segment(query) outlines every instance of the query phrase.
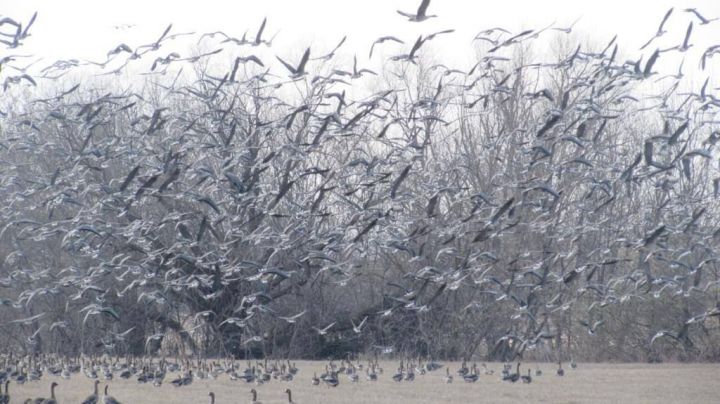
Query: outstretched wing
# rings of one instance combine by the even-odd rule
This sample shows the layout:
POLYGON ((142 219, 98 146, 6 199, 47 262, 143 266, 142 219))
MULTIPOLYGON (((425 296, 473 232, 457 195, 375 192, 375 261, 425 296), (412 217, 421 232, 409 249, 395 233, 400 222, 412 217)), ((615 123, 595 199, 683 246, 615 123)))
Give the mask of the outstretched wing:
POLYGON ((296 74, 297 72, 294 68, 278 56, 275 57, 293 74, 296 74))

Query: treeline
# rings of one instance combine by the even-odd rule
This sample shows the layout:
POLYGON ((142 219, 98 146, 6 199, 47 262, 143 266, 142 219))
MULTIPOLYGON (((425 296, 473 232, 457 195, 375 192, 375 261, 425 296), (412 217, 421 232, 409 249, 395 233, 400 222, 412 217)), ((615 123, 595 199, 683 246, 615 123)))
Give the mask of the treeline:
POLYGON ((305 74, 288 80, 278 64, 270 75, 264 67, 223 63, 215 56, 186 64, 194 73, 154 75, 138 90, 138 80, 125 87, 106 81, 37 78, 37 87, 15 82, 6 92, 0 126, 0 291, 1 347, 20 353, 170 355, 323 358, 355 354, 510 360, 516 357, 605 361, 717 360, 720 356, 718 240, 718 124, 711 118, 720 105, 709 89, 680 96, 681 78, 656 83, 658 55, 630 64, 619 61, 615 42, 597 50, 572 47, 547 61, 532 58, 533 38, 526 34, 493 53, 481 48, 473 71, 456 71, 430 62, 429 45, 415 54, 386 62, 377 76, 358 77, 330 60, 308 62, 305 74))

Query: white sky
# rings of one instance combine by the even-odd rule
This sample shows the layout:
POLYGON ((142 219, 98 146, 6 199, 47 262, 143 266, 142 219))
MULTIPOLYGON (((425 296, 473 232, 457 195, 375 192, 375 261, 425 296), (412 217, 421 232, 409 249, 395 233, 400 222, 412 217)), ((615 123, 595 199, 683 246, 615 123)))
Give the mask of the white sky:
MULTIPOLYGON (((421 0, 209 0, 175 1, 143 0, 3 0, 2 14, 25 22, 36 10, 39 14, 31 36, 18 53, 32 53, 49 64, 55 60, 72 58, 102 60, 107 51, 123 42, 133 47, 154 41, 169 23, 173 23, 173 33, 192 31, 200 33, 218 30, 239 38, 247 30, 252 37, 263 18, 268 18, 265 34, 267 38, 279 31, 270 52, 294 61, 306 46, 312 46, 313 56, 318 56, 333 46, 345 35, 349 37, 343 49, 346 55, 357 53, 361 62, 366 59, 372 40, 384 35, 393 35, 403 39, 411 46, 418 35, 431 33, 442 29, 455 28, 457 33, 434 40, 433 46, 443 60, 469 60, 472 56, 471 40, 478 31, 500 25, 515 32, 528 28, 541 28, 555 22, 557 27, 565 27, 580 18, 573 31, 581 35, 592 36, 597 44, 605 44, 616 33, 621 47, 628 55, 639 56, 635 51, 654 34, 664 13, 672 6, 676 9, 665 27, 669 32, 656 43, 660 47, 670 47, 681 43, 689 21, 696 21, 691 43, 696 44, 686 56, 688 69, 693 69, 703 51, 710 45, 720 44, 720 21, 709 25, 700 26, 694 16, 681 10, 688 7, 696 7, 707 18, 720 17, 720 0, 680 1, 656 0, 639 1, 635 0, 502 0, 492 1, 470 0, 432 0, 428 12, 440 16, 421 23, 411 23, 396 13, 398 9, 414 13, 421 0), (115 29, 114 25, 134 24, 133 28, 115 29)), ((720 69, 720 54, 712 65, 713 71, 703 73, 709 75, 720 69)), ((242 52, 236 48, 231 52, 248 54, 254 51, 246 47, 242 52)), ((170 51, 160 50, 157 56, 165 56, 170 51)), ((389 45, 385 52, 400 50, 389 45)), ((677 63, 673 63, 669 71, 675 71, 677 63)))

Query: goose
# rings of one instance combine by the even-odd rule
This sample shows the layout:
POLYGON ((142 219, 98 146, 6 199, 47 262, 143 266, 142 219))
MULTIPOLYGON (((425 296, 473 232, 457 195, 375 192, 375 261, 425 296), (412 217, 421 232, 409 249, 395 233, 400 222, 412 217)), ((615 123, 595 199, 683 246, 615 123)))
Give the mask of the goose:
POLYGON ((458 369, 457 374, 461 376, 465 376, 469 372, 469 368, 468 370, 465 360, 461 363, 461 367, 458 369))
POLYGON ((680 52, 685 52, 694 45, 689 43, 690 38, 693 28, 693 22, 690 22, 690 23, 687 29, 685 37, 682 44, 669 48, 661 50, 659 51, 661 52, 665 52, 674 50, 678 50, 680 52))
POLYGON ((560 376, 564 376, 565 373, 563 367, 562 369, 562 365, 561 361, 558 361, 559 368, 557 370, 557 375, 560 376))
POLYGON ((415 22, 421 22, 431 18, 437 17, 437 15, 427 15, 426 13, 429 6, 430 0, 422 0, 422 1, 418 9, 416 14, 413 14, 397 10, 397 13, 408 18, 408 21, 415 22))
POLYGON ((486 364, 484 363, 483 362, 481 366, 482 366, 486 375, 492 375, 494 374, 494 370, 490 369, 488 369, 486 364))
POLYGON ((371 47, 369 55, 369 58, 372 58, 373 53, 375 45, 384 43, 384 42, 388 41, 392 41, 400 44, 404 44, 405 42, 393 36, 383 36, 374 41, 371 47))
POLYGON ((113 397, 108 395, 108 391, 109 385, 105 385, 104 391, 104 395, 102 400, 103 404, 120 404, 120 402, 113 397))
POLYGON ((251 403, 254 404, 263 404, 259 401, 257 401, 257 392, 255 389, 251 389, 250 393, 252 394, 252 399, 251 403))
POLYGON ((306 310, 303 310, 303 311, 299 313, 292 316, 285 316, 287 317, 282 316, 278 316, 278 318, 285 321, 290 324, 295 324, 299 318, 303 316, 306 312, 306 310))
POLYGON ((3 394, 2 390, 2 386, 0 383, 0 404, 9 404, 10 400, 9 391, 9 387, 10 381, 8 380, 6 381, 5 382, 5 393, 3 394))
POLYGON ((323 378, 323 380, 328 387, 337 387, 339 384, 339 380, 336 372, 331 372, 323 378))
POLYGON ((371 381, 377 381, 378 379, 377 374, 375 371, 375 370, 374 366, 371 366, 366 369, 366 380, 371 381))
POLYGON ((467 383, 476 383, 479 378, 479 376, 477 372, 477 365, 473 364, 470 370, 467 374, 463 375, 463 380, 467 383))
POLYGON ((516 372, 514 373, 508 374, 502 378, 505 381, 509 381, 513 383, 517 382, 519 380, 520 376, 519 372, 520 364, 518 361, 516 368, 516 372))
POLYGON ((285 392, 288 396, 288 403, 292 404, 297 402, 292 400, 292 393, 291 389, 287 388, 285 391, 285 392))
POLYGON ((254 40, 251 44, 253 46, 258 46, 262 43, 264 43, 264 42, 261 37, 264 30, 266 24, 267 18, 264 18, 254 40))
MULTIPOLYGON (((310 48, 308 47, 302 57, 297 67, 293 67, 278 56, 276 57, 286 68, 290 73, 290 78, 295 79, 302 77, 306 74, 305 70, 305 66, 309 58, 310 52, 310 48)), ((327 331, 334 323, 331 324, 331 325, 322 330, 317 330, 319 329, 313 327, 315 330, 324 335, 321 331, 324 331, 325 334, 327 331)))
POLYGON ((511 365, 510 365, 506 363, 506 364, 503 365, 503 369, 501 373, 503 377, 503 379, 509 376, 510 374, 511 365))
POLYGON ((98 402, 98 386, 100 382, 99 380, 95 380, 94 383, 94 390, 93 394, 89 395, 83 402, 82 400, 82 404, 97 404, 98 402))
POLYGON ((320 384, 320 380, 317 376, 315 372, 311 380, 312 385, 316 386, 320 384))
POLYGON ((187 374, 180 377, 172 381, 171 384, 172 384, 176 387, 186 386, 191 384, 193 380, 193 373, 191 369, 187 374))
POLYGON ((50 399, 40 398, 36 398, 33 400, 28 400, 31 402, 37 404, 48 403, 48 404, 52 403, 56 404, 55 395, 54 390, 57 385, 56 381, 51 384, 51 397, 50 399))
POLYGON ((526 377, 525 375, 521 376, 522 382, 528 384, 532 382, 531 371, 529 368, 526 377))
POLYGON ((348 374, 348 378, 350 382, 357 383, 359 380, 359 376, 355 370, 355 368, 354 367, 350 368, 352 369, 350 373, 348 374))
POLYGON ((408 368, 406 373, 404 376, 404 380, 407 381, 414 381, 415 379, 415 374, 413 369, 411 365, 409 363, 408 368))
MULTIPOLYGON (((409 54, 396 55, 391 57, 390 60, 395 61, 409 61, 414 64, 415 64, 416 53, 425 42, 421 34, 418 38, 414 44, 409 54)), ((392 312, 392 308, 389 311, 382 312, 384 317, 388 315, 392 312)))
POLYGON ((393 380, 397 382, 401 382, 403 379, 403 370, 402 366, 400 367, 399 367, 397 371, 392 377, 393 380))
POLYGON ((210 398, 210 404, 215 404, 215 393, 211 391, 211 393, 210 391, 208 395, 210 398))
MULTIPOLYGON (((351 323, 353 328, 353 332, 357 333, 355 334, 360 334, 362 331, 362 329, 366 322, 368 318, 366 315, 360 323, 356 325, 351 318, 351 323)), ((357 71, 357 59, 355 56, 354 60, 354 64, 353 71, 354 69, 354 74, 353 78, 356 75, 361 76, 363 72, 369 72, 376 75, 377 74, 367 69, 362 69, 359 71, 357 71)))
POLYGON ((313 59, 311 60, 318 60, 327 61, 331 59, 335 56, 335 52, 343 45, 347 38, 345 35, 335 47, 334 49, 327 54, 313 59))
POLYGON ((665 14, 659 26, 657 33, 646 43, 639 49, 642 50, 652 43, 655 39, 665 34, 667 31, 664 30, 664 26, 667 21, 674 10, 674 8, 670 8, 665 14))
POLYGON ((706 25, 713 21, 720 20, 720 17, 712 18, 713 19, 708 19, 704 17, 694 8, 688 8, 683 10, 683 11, 694 14, 701 22, 700 25, 706 25))
POLYGON ((449 384, 453 382, 453 377, 450 373, 450 372, 449 368, 446 368, 446 371, 445 382, 449 384))

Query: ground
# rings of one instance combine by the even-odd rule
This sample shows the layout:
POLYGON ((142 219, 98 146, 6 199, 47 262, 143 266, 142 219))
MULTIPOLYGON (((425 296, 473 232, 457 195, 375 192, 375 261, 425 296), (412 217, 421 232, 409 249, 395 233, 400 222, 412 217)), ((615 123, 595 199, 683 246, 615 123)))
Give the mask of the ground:
MULTIPOLYGON (((415 382, 396 383, 390 378, 397 363, 382 363, 384 371, 377 382, 366 382, 363 376, 359 383, 352 383, 342 374, 339 387, 312 386, 310 382, 313 372, 322 373, 326 362, 296 362, 300 372, 293 382, 274 381, 260 386, 239 381, 230 381, 225 375, 216 380, 195 380, 190 386, 177 388, 168 382, 175 374, 169 375, 162 387, 157 388, 149 384, 139 385, 134 379, 110 381, 109 393, 122 403, 201 403, 210 403, 208 394, 211 390, 217 395, 216 403, 251 403, 250 389, 255 388, 258 392, 258 400, 264 403, 287 403, 286 388, 292 389, 294 402, 306 404, 317 403, 333 404, 356 403, 476 403, 480 402, 509 403, 720 403, 720 364, 579 364, 575 370, 568 368, 564 377, 555 376, 556 365, 539 363, 543 376, 534 376, 535 364, 528 364, 533 371, 533 382, 529 384, 502 382, 499 375, 502 365, 494 363, 487 366, 495 371, 495 376, 482 375, 477 383, 466 383, 459 380, 455 371, 460 367, 458 363, 447 363, 455 377, 455 382, 449 385, 444 382, 445 369, 417 377, 415 382)), ((55 379, 59 384, 56 393, 59 403, 79 403, 92 392, 92 382, 84 376, 76 376, 69 381, 45 375, 43 381, 10 386, 11 403, 23 403, 25 399, 49 396, 49 384, 55 379)), ((101 394, 106 381, 100 385, 101 394)))

